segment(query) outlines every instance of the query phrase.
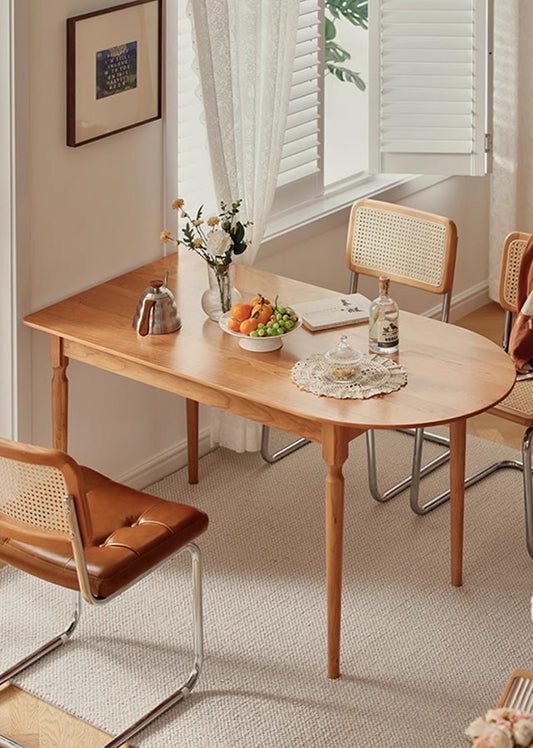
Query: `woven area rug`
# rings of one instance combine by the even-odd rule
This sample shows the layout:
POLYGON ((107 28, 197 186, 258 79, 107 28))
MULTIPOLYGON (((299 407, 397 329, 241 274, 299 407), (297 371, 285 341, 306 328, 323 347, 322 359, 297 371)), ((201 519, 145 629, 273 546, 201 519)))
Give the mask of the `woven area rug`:
MULTIPOLYGON (((458 590, 449 584, 449 507, 444 505, 425 518, 411 513, 405 493, 383 506, 373 501, 367 488, 365 446, 363 437, 352 443, 346 469, 346 501, 341 678, 333 682, 326 678, 326 639, 323 493, 325 470, 317 445, 311 445, 275 465, 266 465, 257 454, 239 455, 220 449, 201 459, 199 485, 189 487, 184 469, 149 488, 153 493, 197 505, 210 514, 211 526, 200 541, 204 556, 206 661, 199 684, 188 699, 149 728, 135 743, 141 748, 356 746, 387 748, 456 748, 468 744, 462 733, 469 721, 495 704, 513 667, 533 667, 533 629, 528 606, 533 587, 533 565, 525 546, 520 472, 504 470, 468 491, 466 504, 464 586, 458 590)), ((72 641, 15 681, 19 686, 113 734, 117 732, 170 692, 189 670, 191 645, 188 562, 183 555, 107 606, 86 610, 72 641)), ((0 573, 2 647, 0 666, 7 666, 59 628, 69 613, 70 594, 8 568, 0 573)), ((408 435, 379 434, 383 488, 408 462, 413 439, 408 435)), ((468 470, 499 457, 517 457, 514 451, 473 437, 468 439, 468 470)), ((446 469, 424 486, 428 495, 446 480, 446 469)))

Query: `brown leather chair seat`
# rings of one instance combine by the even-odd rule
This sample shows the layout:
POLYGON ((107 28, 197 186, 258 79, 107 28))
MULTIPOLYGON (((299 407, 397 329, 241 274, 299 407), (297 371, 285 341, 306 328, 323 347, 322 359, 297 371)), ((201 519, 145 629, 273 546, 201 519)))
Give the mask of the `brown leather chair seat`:
MULTIPOLYGON (((208 518, 205 513, 191 506, 167 501, 122 485, 89 468, 80 466, 92 527, 93 543, 84 547, 91 588, 96 597, 104 598, 116 592, 149 569, 177 551, 199 535, 207 528, 208 518)), ((78 577, 70 538, 46 530, 33 528, 26 532, 18 526, 10 537, 5 537, 0 528, 0 560, 45 580, 72 589, 79 589, 78 577)))

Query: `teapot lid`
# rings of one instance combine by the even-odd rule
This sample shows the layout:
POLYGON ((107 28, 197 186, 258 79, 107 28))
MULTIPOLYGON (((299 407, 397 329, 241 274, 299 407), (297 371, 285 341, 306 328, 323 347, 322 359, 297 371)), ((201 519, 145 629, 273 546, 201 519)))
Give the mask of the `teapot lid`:
POLYGON ((359 362, 363 355, 359 350, 352 347, 346 335, 342 335, 339 342, 334 347, 330 349, 324 354, 327 361, 331 363, 348 364, 354 364, 359 362))

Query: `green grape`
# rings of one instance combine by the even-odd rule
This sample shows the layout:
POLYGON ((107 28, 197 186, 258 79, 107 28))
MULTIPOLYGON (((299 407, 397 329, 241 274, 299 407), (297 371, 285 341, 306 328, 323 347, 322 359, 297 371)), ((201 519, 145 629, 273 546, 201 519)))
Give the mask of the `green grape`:
POLYGON ((257 331, 259 337, 263 337, 267 335, 267 332, 263 325, 263 327, 262 328, 257 330, 257 331))
POLYGON ((279 321, 278 323, 277 321, 272 324, 272 328, 275 330, 279 329, 280 325, 279 326, 279 321))
POLYGON ((265 326, 264 323, 259 323, 257 327, 258 330, 262 330, 265 326))
POLYGON ((258 337, 259 335, 258 331, 256 330, 252 330, 249 334, 250 337, 258 337))
POLYGON ((287 331, 291 330, 294 326, 294 322, 290 320, 287 320, 285 324, 285 327, 287 331))

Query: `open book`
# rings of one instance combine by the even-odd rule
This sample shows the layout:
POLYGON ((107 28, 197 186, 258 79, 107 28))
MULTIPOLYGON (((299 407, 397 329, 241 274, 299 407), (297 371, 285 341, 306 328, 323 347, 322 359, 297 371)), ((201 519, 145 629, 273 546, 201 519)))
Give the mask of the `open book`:
POLYGON ((342 295, 292 305, 305 326, 313 331, 353 324, 368 321, 370 300, 360 293, 342 295))

